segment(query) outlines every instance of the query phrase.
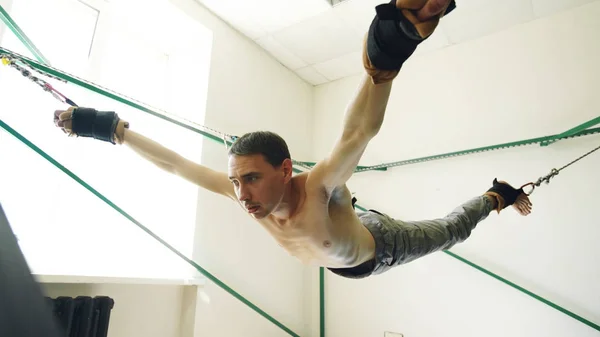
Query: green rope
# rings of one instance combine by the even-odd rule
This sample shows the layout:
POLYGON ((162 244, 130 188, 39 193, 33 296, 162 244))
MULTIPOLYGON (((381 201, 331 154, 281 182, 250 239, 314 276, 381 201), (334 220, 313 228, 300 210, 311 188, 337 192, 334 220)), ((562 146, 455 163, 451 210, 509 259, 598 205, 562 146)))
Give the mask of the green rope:
POLYGON ((559 140, 577 133, 583 130, 587 129, 600 123, 600 116, 598 117, 593 119, 587 122, 583 123, 564 132, 551 139, 541 142, 540 146, 547 146, 559 140))
MULTIPOLYGON (((204 131, 197 127, 188 123, 179 120, 164 113, 151 108, 148 105, 129 98, 121 94, 117 93, 85 80, 78 78, 58 69, 39 63, 31 59, 2 47, 0 47, 0 54, 6 54, 18 60, 28 66, 41 72, 64 81, 71 83, 91 91, 95 93, 109 98, 133 108, 149 114, 199 134, 212 140, 230 147, 232 142, 223 138, 208 132, 204 131)), ((298 161, 294 161, 296 165, 311 167, 316 164, 312 162, 298 161)), ((356 170, 357 173, 360 169, 365 169, 368 167, 360 166, 356 170)), ((377 170, 386 171, 385 167, 377 170)), ((302 171, 296 168, 297 173, 302 171)))
POLYGON ((549 141, 556 141, 560 139, 566 139, 590 135, 600 133, 600 128, 594 128, 586 130, 582 130, 572 133, 564 133, 564 135, 554 135, 535 138, 522 140, 506 143, 498 144, 482 147, 452 152, 417 158, 371 166, 364 169, 357 169, 360 171, 372 170, 378 168, 386 168, 406 165, 442 159, 490 151, 536 144, 544 144, 549 141))
MULTIPOLYGON (((147 107, 141 103, 134 102, 133 100, 123 97, 123 96, 73 76, 67 74, 61 71, 46 65, 40 64, 30 59, 1 47, 0 48, 0 54, 5 54, 9 55, 31 67, 49 75, 74 84, 98 94, 124 104, 133 108, 147 113, 184 128, 192 131, 222 144, 225 143, 223 139, 217 136, 204 131, 194 126, 183 122, 147 107)), ((226 144, 231 146, 231 142, 227 141, 226 144)))
POLYGON ((320 287, 320 337, 325 337, 325 305, 324 300, 325 302, 324 280, 325 275, 324 274, 324 268, 320 267, 319 271, 320 287))
POLYGON ((38 61, 44 64, 50 64, 50 63, 33 43, 20 28, 16 23, 10 16, 6 10, 0 5, 0 18, 6 25, 15 35, 23 44, 34 56, 38 61))
POLYGON ((456 254, 449 251, 443 251, 447 254, 457 259, 462 262, 467 264, 496 279, 514 288, 555 309, 598 331, 600 331, 600 325, 594 323, 544 298, 518 285, 471 262, 461 257, 456 254))
POLYGON ((0 119, 0 126, 30 148, 66 174, 96 196, 144 231, 167 248, 184 260, 209 279, 223 289, 262 316, 292 336, 299 337, 299 335, 295 333, 284 325, 272 317, 235 291, 213 275, 173 247, 115 204, 92 187, 76 175, 34 144, 0 119))

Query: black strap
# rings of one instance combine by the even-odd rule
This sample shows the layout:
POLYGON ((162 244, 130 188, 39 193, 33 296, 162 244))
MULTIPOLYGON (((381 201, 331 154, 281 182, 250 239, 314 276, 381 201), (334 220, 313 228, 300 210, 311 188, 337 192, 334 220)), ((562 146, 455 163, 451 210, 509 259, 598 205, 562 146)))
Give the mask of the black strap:
POLYGON ((72 131, 79 136, 84 137, 90 137, 115 144, 113 137, 119 121, 118 115, 112 111, 98 111, 92 108, 84 108, 78 107, 73 110, 72 115, 72 131))
MULTIPOLYGON (((376 13, 380 20, 389 20, 398 21, 402 20, 403 16, 399 14, 400 12, 396 6, 396 0, 391 0, 389 3, 376 6, 376 13)), ((453 11, 456 7, 455 0, 453 0, 449 5, 444 14, 444 16, 448 14, 453 11)))
MULTIPOLYGON (((412 55, 420 43, 427 39, 420 36, 416 28, 403 14, 396 6, 396 0, 391 0, 389 3, 376 6, 376 14, 368 29, 366 48, 368 57, 372 65, 379 70, 399 70, 407 59, 412 55)), ((449 14, 456 6, 453 0, 444 13, 449 14)))
POLYGON ((493 186, 487 192, 494 192, 499 194, 503 198, 505 203, 505 207, 512 205, 516 200, 518 196, 524 192, 522 188, 518 189, 515 189, 509 185, 504 183, 499 183, 496 177, 493 182, 493 186))

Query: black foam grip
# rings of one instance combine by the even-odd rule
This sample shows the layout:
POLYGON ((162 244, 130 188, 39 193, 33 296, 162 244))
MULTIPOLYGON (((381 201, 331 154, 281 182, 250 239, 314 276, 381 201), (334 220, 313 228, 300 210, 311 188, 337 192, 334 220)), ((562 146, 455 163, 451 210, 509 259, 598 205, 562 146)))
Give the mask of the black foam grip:
POLYGON ((115 144, 113 137, 119 121, 118 115, 112 111, 98 111, 92 108, 76 108, 72 113, 72 131, 79 136, 84 137, 90 137, 115 144))
MULTIPOLYGON (((391 0, 390 3, 376 6, 376 14, 369 28, 367 40, 367 54, 372 65, 376 68, 382 70, 397 70, 401 68, 404 63, 414 52, 420 43, 427 39, 420 36, 412 23, 395 7, 396 0, 391 0)), ((453 0, 446 10, 445 15, 451 12, 456 6, 455 1, 453 0)))
POLYGON ((493 186, 487 192, 494 192, 499 194, 504 199, 505 203, 505 208, 513 204, 521 193, 523 193, 523 189, 515 189, 507 184, 499 183, 495 177, 493 182, 493 186))

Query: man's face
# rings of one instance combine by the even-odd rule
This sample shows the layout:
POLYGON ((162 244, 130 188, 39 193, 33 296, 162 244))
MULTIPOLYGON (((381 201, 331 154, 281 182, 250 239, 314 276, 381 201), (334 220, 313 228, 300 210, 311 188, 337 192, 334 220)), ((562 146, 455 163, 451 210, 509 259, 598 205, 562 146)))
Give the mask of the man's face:
POLYGON ((241 204, 254 218, 259 219, 266 217, 276 208, 282 199, 284 192, 285 185, 288 180, 282 164, 280 167, 274 167, 264 159, 263 155, 257 154, 255 155, 243 155, 245 156, 233 155, 229 155, 229 166, 228 173, 230 181, 233 183, 237 197, 241 204))

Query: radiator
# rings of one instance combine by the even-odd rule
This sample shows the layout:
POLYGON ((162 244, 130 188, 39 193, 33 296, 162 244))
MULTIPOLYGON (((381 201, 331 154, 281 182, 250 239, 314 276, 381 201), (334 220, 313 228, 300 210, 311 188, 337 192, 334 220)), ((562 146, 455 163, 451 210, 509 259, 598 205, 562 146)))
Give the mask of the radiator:
POLYGON ((71 297, 61 296, 56 298, 44 297, 51 307, 55 320, 62 329, 63 335, 60 337, 107 337, 111 311, 114 305, 114 300, 106 296, 99 296, 93 297, 85 296, 71 297))

